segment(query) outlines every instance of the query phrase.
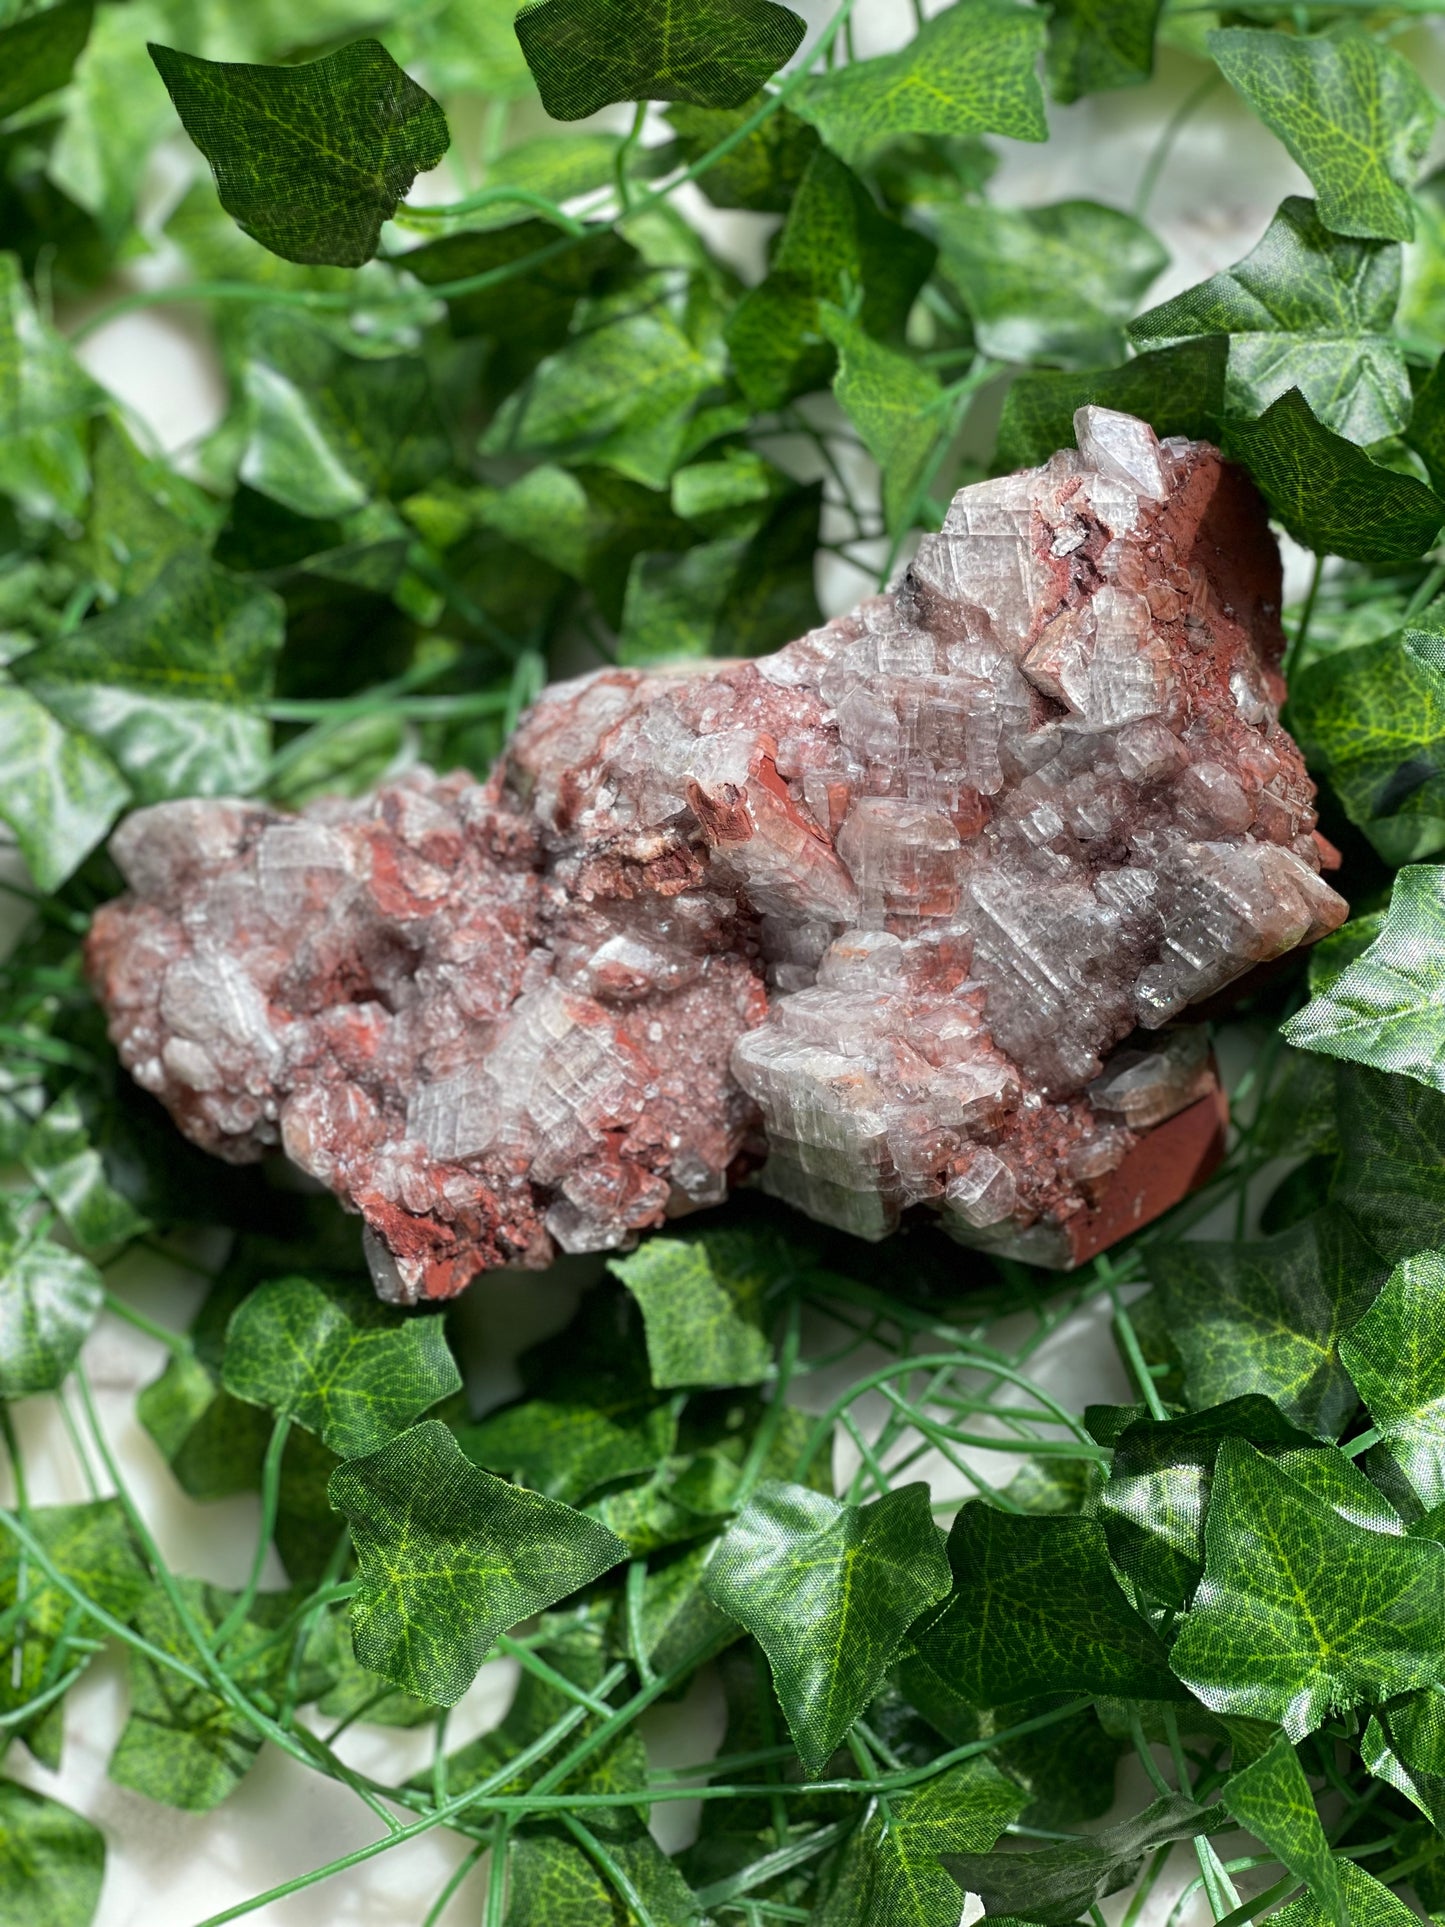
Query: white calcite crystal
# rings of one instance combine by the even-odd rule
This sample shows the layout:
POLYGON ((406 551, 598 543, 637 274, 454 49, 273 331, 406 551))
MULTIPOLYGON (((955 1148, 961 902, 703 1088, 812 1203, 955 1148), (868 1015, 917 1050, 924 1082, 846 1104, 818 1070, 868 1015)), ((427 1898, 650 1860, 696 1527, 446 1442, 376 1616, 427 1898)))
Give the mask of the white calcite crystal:
POLYGON ((1336 927, 1347 907, 1321 879, 1312 785, 1279 717, 1280 565, 1257 494, 1210 446, 1158 438, 1135 419, 1089 407, 1077 416, 1078 446, 1034 470, 963 489, 894 589, 761 661, 606 669, 543 693, 487 783, 415 770, 366 798, 318 803, 296 817, 241 800, 170 803, 135 813, 111 844, 131 891, 95 918, 89 962, 123 1061, 196 1141, 236 1161, 276 1145, 363 1215, 378 1288, 403 1301, 450 1296, 481 1269, 624 1245, 666 1217, 717 1202, 747 1172, 818 1219, 876 1239, 925 1204, 960 1238, 1056 1264, 1075 1262, 1180 1196, 1218 1139, 1215 1081, 1201 1031, 1172 1021, 1256 965, 1336 927))

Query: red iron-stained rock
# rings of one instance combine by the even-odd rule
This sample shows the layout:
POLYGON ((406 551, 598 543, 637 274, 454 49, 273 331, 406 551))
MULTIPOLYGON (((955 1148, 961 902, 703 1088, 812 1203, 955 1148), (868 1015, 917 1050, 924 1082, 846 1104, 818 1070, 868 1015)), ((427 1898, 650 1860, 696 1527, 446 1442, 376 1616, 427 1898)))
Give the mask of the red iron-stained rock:
POLYGON ((377 1288, 400 1301, 452 1296, 480 1270, 624 1244, 667 1217, 719 1201, 745 1172, 812 1215, 868 1238, 885 1235, 908 1207, 931 1204, 960 1239, 1053 1265, 1077 1263, 1175 1202, 1217 1157, 1223 1114, 1203 1031, 1173 1021, 1255 966, 1341 923, 1347 906, 1320 878, 1312 783, 1281 725, 1280 559, 1252 485, 1207 445, 1164 441, 1126 415, 1080 410, 1078 444, 1041 468, 963 490, 894 589, 764 660, 603 671, 544 692, 487 783, 415 769, 363 800, 325 801, 294 817, 244 801, 187 801, 136 812, 111 843, 131 891, 96 916, 88 959, 123 1061, 195 1141, 235 1161, 277 1145, 362 1214, 377 1288))

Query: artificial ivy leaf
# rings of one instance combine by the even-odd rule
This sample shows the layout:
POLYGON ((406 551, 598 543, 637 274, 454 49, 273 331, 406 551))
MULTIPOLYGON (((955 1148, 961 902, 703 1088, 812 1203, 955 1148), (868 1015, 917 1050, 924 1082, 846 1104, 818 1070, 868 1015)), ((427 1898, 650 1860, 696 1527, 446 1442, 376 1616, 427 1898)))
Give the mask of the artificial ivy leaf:
POLYGON ((184 127, 212 167, 222 205, 246 232, 275 254, 293 262, 358 267, 376 254, 382 222, 390 218, 418 175, 438 165, 450 144, 446 121, 437 103, 402 71, 378 41, 364 38, 316 61, 286 68, 215 62, 154 44, 149 49, 184 127))
POLYGON ((886 1814, 880 1809, 869 1814, 840 1859, 830 1895, 817 1919, 818 1927, 958 1927, 959 1891, 939 1856, 951 1853, 988 1853, 1005 1827, 1017 1819, 1028 1803, 1028 1794, 989 1762, 981 1759, 963 1762, 901 1795, 890 1797, 886 1814))
POLYGON ((270 1428, 261 1412, 224 1392, 217 1377, 199 1357, 192 1353, 172 1355, 161 1375, 139 1393, 136 1403, 137 1417, 166 1460, 182 1489, 197 1500, 217 1499, 256 1488, 270 1428))
MULTIPOLYGON (((1312 998, 1324 996, 1349 966, 1359 958, 1377 939, 1385 922, 1385 911, 1379 910, 1355 917, 1310 947, 1308 982, 1312 998)), ((1329 1075, 1328 1067, 1319 1065, 1317 1060, 1300 1052, 1290 1051, 1288 1060, 1291 1064, 1312 1065, 1316 1071, 1323 1070, 1329 1075)))
POLYGON ((885 341, 901 334, 913 301, 933 267, 937 251, 923 236, 883 215, 856 175, 825 147, 810 160, 771 257, 769 277, 740 299, 724 330, 740 386, 756 409, 772 408, 829 380, 833 365, 833 348, 820 340, 820 301, 845 303, 861 288, 862 299, 855 318, 868 334, 885 341))
POLYGON ((1223 407, 1228 345, 1222 338, 1205 338, 1141 355, 1115 369, 1088 372, 1034 371, 1021 375, 1008 389, 1001 416, 994 465, 1000 471, 1038 464, 1074 439, 1073 416, 1079 407, 1093 403, 1149 420, 1160 436, 1183 435, 1192 439, 1217 439, 1223 407))
POLYGON ((1282 1733, 1262 1756, 1230 1776, 1222 1792, 1223 1803, 1239 1824, 1258 1838, 1287 1870, 1306 1882, 1315 1901, 1335 1927, 1350 1927, 1350 1916, 1336 1862, 1323 1829, 1313 1794, 1293 1745, 1282 1733))
MULTIPOLYGON (((815 129, 785 106, 775 107, 763 122, 698 177, 698 187, 715 206, 787 214, 807 166, 820 142, 815 129)), ((762 94, 732 110, 709 109, 683 103, 669 108, 666 117, 676 131, 680 152, 687 164, 696 164, 738 130, 764 102, 762 94)))
POLYGON ((1432 484, 1438 493, 1445 484, 1445 356, 1443 356, 1415 392, 1410 416, 1403 435, 1406 444, 1422 457, 1432 484))
POLYGON ((23 689, 0 683, 0 758, 6 773, 0 792, 0 819, 10 828, 35 884, 44 892, 59 888, 103 837, 130 796, 129 787, 107 755, 86 737, 65 727, 47 708, 23 689))
POLYGON ((0 120, 5 120, 35 100, 64 86, 90 34, 94 0, 64 0, 63 4, 12 22, 0 32, 0 120))
POLYGON ((1445 1547, 1371 1530, 1353 1522, 1242 1441, 1230 1440, 1220 1447, 1206 1522, 1206 1571, 1170 1655, 1174 1671, 1209 1709, 1276 1721, 1294 1741, 1315 1729, 1329 1713, 1437 1683, 1441 1673, 1436 1627, 1445 1604, 1445 1547))
POLYGON ((1361 1757, 1371 1773, 1398 1789, 1438 1826, 1445 1813, 1445 1694, 1439 1687, 1403 1696, 1376 1712, 1369 1722, 1361 1743, 1361 1757))
POLYGON ((1401 1078, 1363 1066, 1337 1063, 1335 1074, 1341 1152, 1332 1187, 1332 1200, 1346 1209, 1387 1263, 1394 1263, 1425 1248, 1445 1245, 1445 1097, 1414 1079, 1401 1078))
POLYGON ((1372 942, 1331 984, 1283 1027, 1283 1034, 1296 1046, 1416 1078, 1442 1091, 1445 1085, 1445 865, 1410 865, 1397 872, 1383 925, 1372 942))
POLYGON ((1288 389, 1297 388, 1321 423, 1355 443, 1368 444, 1401 432, 1412 413, 1410 385, 1402 348, 1390 331, 1400 292, 1400 250, 1395 244, 1341 237, 1326 229, 1313 202, 1295 195, 1284 199, 1259 244, 1237 264, 1136 318, 1127 330, 1134 341, 1153 343, 1221 333, 1230 339, 1225 408, 1244 417, 1259 414, 1288 389))
POLYGON ((1418 833, 1428 851, 1439 844, 1438 818, 1445 813, 1445 640, 1439 614, 1429 610, 1399 633, 1319 658, 1303 671, 1291 692, 1290 720, 1314 767, 1324 772, 1347 814, 1388 857, 1398 857, 1401 839, 1418 833))
POLYGON ((995 359, 1020 363, 1056 362, 1090 368, 1119 358, 1124 348, 1122 327, 1151 283, 1168 264, 1168 255, 1152 232, 1131 215, 1088 200, 1068 200, 1037 208, 1017 209, 959 202, 939 210, 935 222, 941 250, 939 272, 971 316, 979 349, 995 359))
POLYGON ((806 84, 796 110, 816 126, 830 149, 850 162, 896 138, 910 134, 965 135, 988 132, 1039 142, 1047 136, 1043 97, 1036 70, 1046 31, 1043 17, 1008 0, 957 0, 921 26, 901 52, 846 64, 806 84))
POLYGON ((88 485, 87 420, 103 406, 103 393, 78 364, 66 343, 37 313, 16 255, 0 253, 0 492, 42 518, 74 520, 82 512, 88 485))
POLYGON ((1409 189, 1428 145, 1437 112, 1432 96, 1403 55, 1346 23, 1316 35, 1296 35, 1245 27, 1209 32, 1206 45, 1225 77, 1271 131, 1276 134, 1315 185, 1321 222, 1334 234, 1409 240, 1415 231, 1409 189))
POLYGON ((84 536, 77 546, 78 559, 100 588, 104 601, 146 589, 176 552, 208 543, 218 520, 217 504, 161 460, 144 455, 116 418, 102 414, 93 420, 90 457, 91 491, 84 536))
POLYGON ((613 102, 651 100, 690 102, 703 107, 737 108, 795 53, 806 29, 802 18, 773 0, 637 0, 541 0, 523 7, 515 21, 516 34, 548 114, 559 120, 581 120, 613 102))
POLYGON ((87 1250, 103 1250, 123 1243, 147 1228, 146 1221, 109 1182, 101 1155, 92 1142, 75 1090, 56 1099, 30 1129, 21 1153, 26 1169, 61 1216, 74 1239, 87 1250))
POLYGON ((1426 1251, 1402 1261, 1392 1273, 1375 1302, 1342 1341, 1340 1351, 1381 1437, 1427 1511, 1445 1502, 1445 1326, 1441 1309, 1445 1302, 1445 1259, 1436 1251, 1426 1251))
POLYGON ((473 1463, 509 1476, 550 1497, 577 1504, 598 1487, 616 1479, 652 1471, 672 1451, 677 1431, 676 1415, 671 1406, 622 1394, 609 1398, 605 1390, 597 1402, 540 1399, 524 1401, 456 1433, 462 1450, 473 1463))
MULTIPOLYGON (((741 1630, 711 1602, 704 1589, 705 1570, 712 1553, 711 1543, 692 1546, 664 1561, 650 1561, 636 1620, 637 1644, 658 1672, 668 1671, 704 1646, 724 1641, 728 1633, 741 1638, 741 1630)), ((630 1625, 622 1648, 636 1661, 630 1625)))
POLYGON ((716 654, 751 656, 766 654, 817 625, 822 619, 816 596, 814 563, 820 536, 822 484, 814 483, 791 489, 778 500, 758 530, 748 539, 716 622, 713 646, 716 654))
MULTIPOLYGON (((1351 1927, 1412 1927, 1420 1918, 1401 1897, 1342 1855, 1336 1862, 1338 1880, 1351 1927)), ((1333 1927, 1335 1917, 1312 1892, 1303 1895, 1269 1917, 1281 1927, 1333 1927)))
POLYGON ((678 1238, 651 1237, 629 1256, 610 1260, 609 1268, 633 1295, 642 1311, 652 1383, 660 1390, 683 1386, 730 1386, 759 1384, 772 1374, 772 1351, 763 1326, 763 1295, 787 1275, 789 1249, 780 1237, 727 1228, 678 1238))
POLYGON ((58 1245, 24 1222, 8 1202, 0 1198, 0 1398, 13 1398, 57 1389, 69 1371, 102 1306, 105 1290, 99 1273, 87 1259, 58 1245))
POLYGON ((750 1631, 768 1655, 776 1690, 799 1754, 810 1774, 819 1772, 871 1697, 913 1620, 948 1593, 950 1572, 931 1515, 927 1485, 912 1483, 863 1506, 848 1505, 801 1486, 772 1481, 761 1483, 716 1548, 705 1582, 708 1597, 750 1631))
POLYGON ((263 1285, 242 1301, 228 1327, 223 1379, 231 1395, 294 1420, 345 1459, 363 1456, 386 1444, 428 1408, 460 1389, 462 1381, 447 1343, 441 1314, 410 1316, 381 1303, 371 1291, 350 1281, 293 1276, 263 1285))
POLYGON ((89 1927, 98 1905, 104 1873, 105 1845, 102 1834, 87 1820, 64 1805, 12 1781, 0 1779, 0 1920, 13 1927, 89 1927))
MULTIPOLYGON (((71 1647, 69 1634, 91 1635, 95 1627, 77 1613, 72 1597, 45 1574, 7 1532, 0 1547, 0 1638, 8 1658, 0 1678, 0 1712, 10 1715, 90 1656, 71 1647)), ((121 1621, 128 1621, 149 1588, 149 1578, 137 1555, 120 1502, 112 1498, 77 1505, 37 1507, 24 1522, 55 1568, 82 1590, 86 1597, 121 1621)))
POLYGON ((340 1465, 330 1479, 330 1503, 350 1521, 360 1574, 350 1622, 358 1660, 373 1672, 439 1705, 453 1705, 470 1684, 498 1633, 596 1579, 627 1555, 627 1547, 605 1528, 567 1506, 494 1477, 471 1464, 444 1425, 433 1419, 412 1427, 376 1452, 340 1465))
POLYGON ((19 659, 12 671, 60 720, 92 737, 110 753, 143 803, 179 795, 247 793, 262 782, 269 758, 270 724, 251 706, 268 699, 284 629, 284 605, 271 591, 239 581, 195 552, 176 555, 146 591, 19 659))
POLYGON ((1184 1364, 1186 1391, 1196 1411, 1251 1392, 1272 1399, 1286 1418, 1317 1436, 1338 1434, 1356 1407, 1356 1395, 1338 1356, 1339 1338, 1369 1306, 1380 1279, 1367 1250, 1344 1215, 1326 1209, 1271 1239, 1255 1242, 1190 1241, 1160 1248, 1150 1260, 1171 1340, 1184 1364))
POLYGON ((834 394, 881 471, 885 524, 894 537, 901 537, 917 519, 934 452, 945 424, 942 391, 938 379, 914 360, 875 341, 840 310, 826 302, 819 308, 824 333, 838 351, 838 367, 833 384, 834 394))
MULTIPOLYGON (((640 1915, 619 1896, 585 1851, 568 1837, 537 1830, 514 1838, 509 1858, 510 1882, 505 1927, 639 1927, 640 1915)), ((695 1899, 677 1869, 647 1832, 639 1832, 633 1839, 608 1840, 608 1854, 618 1864, 644 1904, 653 1927, 687 1927, 698 1918, 695 1899)))
POLYGON ((1290 388, 1254 422, 1231 417, 1225 424, 1224 452, 1247 467, 1274 515, 1297 540, 1317 551, 1363 562, 1411 561, 1433 545, 1445 516, 1445 503, 1419 480, 1375 464, 1363 450, 1322 426, 1297 388, 1290 388))
POLYGON ((729 593, 738 574, 746 545, 740 538, 725 538, 695 545, 679 553, 639 554, 633 558, 625 595, 617 655, 620 663, 649 664, 714 654, 717 627, 729 593))
POLYGON ((946 1607, 915 1639, 920 1658, 966 1700, 977 1706, 993 1706, 1041 1693, 1078 1691, 1124 1698, 1160 1699, 1180 1697, 1160 1638, 1128 1602, 1112 1573, 1103 1527, 1094 1519, 1006 1513, 982 1502, 971 1502, 960 1509, 947 1540, 954 1585, 946 1607))
MULTIPOLYGON (((248 1773, 261 1749, 262 1736, 218 1694, 190 1682, 133 1648, 129 1653, 130 1713, 109 1762, 109 1778, 158 1802, 190 1812, 206 1812, 225 1799, 248 1773)), ((259 1594, 225 1647, 226 1671, 245 1692, 280 1698, 285 1690, 291 1656, 290 1641, 271 1637, 292 1618, 305 1593, 290 1590, 259 1594)), ((195 1648, 173 1604, 157 1586, 147 1597, 133 1621, 142 1636, 165 1652, 194 1664, 195 1648)), ((186 1577, 175 1580, 185 1607, 206 1635, 214 1637, 240 1596, 186 1577)), ((329 1673, 308 1653, 300 1677, 300 1700, 315 1699, 329 1685, 329 1673)))
POLYGON ((1204 1809, 1180 1794, 1164 1795, 1131 1819, 1087 1837, 1024 1853, 946 1854, 943 1862, 958 1887, 983 1899, 986 1913, 1042 1923, 1044 1927, 1066 1927, 1102 1898, 1131 1883, 1147 1855, 1161 1845, 1211 1832, 1226 1823, 1218 1808, 1204 1809))
POLYGON ((451 450, 423 361, 415 354, 392 357, 358 356, 340 352, 323 331, 283 311, 254 319, 242 377, 249 408, 249 431, 240 466, 241 482, 304 516, 319 519, 345 516, 378 496, 404 497, 420 490, 449 463, 451 450))
POLYGON ((1049 27, 1046 73, 1054 99, 1066 105, 1088 94, 1141 83, 1153 72, 1154 39, 1163 0, 1054 0, 1049 27))

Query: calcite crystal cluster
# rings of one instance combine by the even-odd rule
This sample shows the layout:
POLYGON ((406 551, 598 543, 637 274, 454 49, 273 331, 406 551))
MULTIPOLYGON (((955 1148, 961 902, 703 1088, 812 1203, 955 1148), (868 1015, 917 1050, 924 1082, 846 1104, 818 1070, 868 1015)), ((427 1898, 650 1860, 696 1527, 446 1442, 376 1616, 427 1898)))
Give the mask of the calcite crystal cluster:
POLYGON ((486 783, 414 769, 366 798, 318 802, 296 817, 244 800, 171 802, 130 816, 111 844, 131 891, 95 918, 89 963, 124 1063, 197 1143, 236 1161, 275 1145, 362 1214, 377 1288, 402 1302, 450 1296, 483 1269, 626 1245, 645 1227, 718 1200, 746 1173, 818 1219, 876 1238, 921 1204, 963 1239, 1057 1265, 1076 1261, 1180 1196, 1218 1147, 1218 1093, 1202 1030, 1173 1020, 1252 967, 1337 926, 1347 907, 1323 881, 1311 781, 1280 722, 1280 562, 1257 494, 1209 445, 1163 440, 1133 418, 1088 407, 1076 418, 1077 444, 1040 468, 963 489, 893 589, 765 659, 603 670, 544 692, 486 783))

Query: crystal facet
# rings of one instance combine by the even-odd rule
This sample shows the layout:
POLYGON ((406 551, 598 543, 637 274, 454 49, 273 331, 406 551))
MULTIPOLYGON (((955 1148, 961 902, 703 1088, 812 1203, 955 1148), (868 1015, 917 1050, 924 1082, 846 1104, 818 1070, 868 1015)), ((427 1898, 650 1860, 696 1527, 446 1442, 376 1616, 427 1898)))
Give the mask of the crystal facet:
POLYGON ((1076 419, 1079 447, 1033 470, 963 489, 895 587, 764 660, 601 671, 544 692, 487 783, 414 769, 366 798, 318 802, 296 817, 246 802, 189 801, 137 811, 111 843, 131 891, 96 916, 89 959, 123 1061, 197 1142, 235 1161, 278 1146, 362 1214, 378 1289, 401 1300, 449 1296, 481 1269, 621 1246, 666 1217, 718 1202, 746 1171, 814 1217, 873 1238, 925 1203, 958 1238, 1050 1263, 1072 1263, 1174 1201, 1217 1141, 1217 1088, 1201 1030, 1165 1025, 1255 965, 1337 926, 1347 907, 1323 881, 1311 781, 1280 722, 1280 560, 1252 485, 1207 445, 1158 438, 1132 417, 1088 407, 1076 419))

